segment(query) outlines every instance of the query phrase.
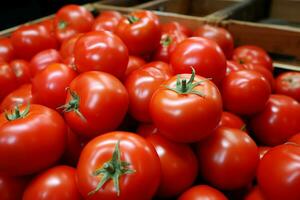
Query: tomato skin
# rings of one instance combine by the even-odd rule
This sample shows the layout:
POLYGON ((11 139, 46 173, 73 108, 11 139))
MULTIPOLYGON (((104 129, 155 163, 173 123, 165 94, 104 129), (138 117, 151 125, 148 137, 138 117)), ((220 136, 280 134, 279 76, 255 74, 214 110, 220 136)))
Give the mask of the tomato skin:
MULTIPOLYGON (((216 86, 210 81, 200 76, 195 75, 195 82, 204 81, 193 89, 202 93, 203 97, 195 94, 179 94, 165 87, 166 86, 173 88, 176 86, 177 76, 173 76, 172 78, 165 82, 163 86, 159 87, 153 95, 151 99, 149 108, 152 119, 162 135, 171 140, 177 142, 195 142, 200 140, 209 135, 217 126, 221 117, 222 111, 222 105, 221 96, 216 86), (200 108, 202 109, 195 109, 200 108)), ((181 74, 181 79, 189 79, 192 74, 181 74)))
MULTIPOLYGON (((1 171, 15 176, 31 174, 46 168, 55 163, 63 153, 66 139, 66 127, 63 118, 55 111, 49 108, 40 105, 32 104, 30 107, 29 113, 24 117, 13 121, 9 121, 5 118, 4 113, 1 114, 0 119, 0 169, 1 171)), ((26 105, 20 107, 21 112, 25 111, 26 105)))
POLYGON ((266 79, 259 73, 255 71, 251 70, 243 70, 241 71, 233 72, 226 76, 222 83, 222 88, 221 90, 224 106, 225 109, 231 112, 242 115, 251 115, 257 113, 261 111, 265 108, 266 103, 268 100, 271 93, 270 85, 266 79))
POLYGON ((65 40, 66 40, 79 33, 84 33, 90 31, 94 21, 93 15, 85 8, 81 6, 70 4, 72 5, 66 5, 59 9, 55 15, 54 22, 55 33, 56 37, 61 43, 65 40))
POLYGON ((62 58, 65 59, 74 55, 74 51, 75 45, 78 40, 83 34, 79 33, 81 34, 77 34, 66 40, 62 43, 61 47, 59 52, 62 58))
POLYGON ((15 54, 13 45, 12 44, 11 39, 7 38, 0 38, 0 60, 2 60, 6 62, 10 62, 14 57, 15 54))
POLYGON ((275 81, 273 75, 270 71, 260 64, 255 64, 249 63, 251 64, 245 64, 246 69, 253 70, 260 73, 269 83, 271 87, 272 91, 274 88, 275 81))
POLYGON ((234 43, 232 35, 231 36, 230 32, 223 28, 209 25, 203 25, 201 26, 200 26, 194 31, 193 36, 199 37, 203 37, 214 41, 219 45, 225 55, 227 59, 231 59, 233 52, 234 47, 234 43))
POLYGON ((0 91, 0 103, 6 96, 7 95, 18 87, 17 80, 17 79, 13 70, 7 63, 0 63, 0 86, 1 90, 0 91))
POLYGON ((257 166, 259 159, 258 149, 255 143, 246 132, 244 132, 238 129, 233 129, 225 127, 218 127, 209 137, 198 144, 198 156, 201 175, 211 184, 221 189, 229 190, 238 189, 249 184, 255 176, 257 166))
POLYGON ((300 134, 298 133, 294 135, 290 138, 289 138, 288 142, 293 142, 300 145, 300 134))
POLYGON ((114 33, 118 25, 118 24, 122 17, 121 13, 120 13, 116 11, 103 11, 95 20, 95 21, 92 27, 92 31, 98 31, 103 30, 108 31, 112 33, 114 33))
POLYGON ((300 188, 300 177, 298 173, 300 169, 299 164, 300 152, 300 148, 298 144, 287 144, 279 145, 271 149, 263 158, 260 162, 257 175, 258 185, 262 193, 267 199, 278 200, 287 199, 292 200, 296 200, 300 199, 299 186, 300 188))
POLYGON ((129 57, 127 48, 120 38, 113 34, 105 31, 99 31, 95 32, 91 32, 87 33, 78 39, 75 45, 74 54, 75 60, 75 64, 77 68, 80 73, 93 70, 101 71, 109 73, 119 78, 123 78, 125 73, 128 62, 129 57), (96 45, 98 44, 104 44, 102 45, 96 45))
POLYGON ((31 75, 29 62, 28 62, 25 60, 17 59, 19 60, 14 60, 9 64, 13 70, 17 79, 18 85, 26 84, 27 83, 31 83, 31 75))
POLYGON ((262 194, 258 186, 256 186, 245 196, 244 200, 265 200, 265 199, 262 194))
POLYGON ((271 147, 265 146, 260 146, 258 147, 259 151, 259 156, 260 160, 264 157, 267 152, 271 149, 271 147))
POLYGON ((78 75, 74 70, 67 66, 63 64, 58 63, 54 63, 49 65, 42 71, 35 76, 32 81, 32 94, 35 98, 36 102, 42 105, 46 106, 50 108, 55 109, 64 104, 67 94, 66 90, 69 85, 73 79, 78 75))
POLYGON ((49 65, 53 63, 57 63, 62 62, 62 58, 57 50, 53 49, 48 49, 38 53, 31 59, 30 64, 30 69, 32 77, 33 77, 44 69, 49 65))
POLYGON ((190 37, 192 35, 192 31, 187 27, 181 23, 174 21, 169 21, 171 22, 163 23, 161 26, 161 31, 162 33, 173 34, 173 33, 178 31, 182 33, 187 37, 190 37))
POLYGON ((52 200, 56 199, 71 200, 82 200, 81 196, 76 186, 75 178, 76 176, 76 169, 71 167, 61 165, 63 166, 57 166, 49 169, 43 172, 33 179, 26 189, 23 196, 23 200, 52 200))
POLYGON ((235 61, 229 60, 227 60, 226 63, 227 64, 226 71, 226 75, 228 75, 232 72, 244 70, 246 69, 244 64, 241 64, 235 61))
POLYGON ((137 56, 129 56, 129 59, 125 74, 125 76, 124 80, 126 80, 130 73, 141 67, 146 64, 146 61, 143 59, 137 56))
POLYGON ((157 62, 152 62, 145 65, 131 73, 128 77, 125 82, 125 86, 128 92, 129 98, 129 113, 137 120, 141 122, 151 122, 151 117, 149 111, 149 105, 151 98, 153 94, 159 87, 163 82, 169 79, 173 75, 168 64, 160 61, 155 61, 157 62))
POLYGON ((295 100, 287 96, 283 95, 271 95, 263 111, 254 116, 251 120, 250 125, 257 140, 263 144, 269 146, 273 146, 281 144, 285 142, 292 136, 300 132, 300 123, 299 125, 300 117, 300 104, 295 100))
POLYGON ((1 175, 0 173, 0 199, 3 200, 18 200, 22 199, 23 192, 27 183, 27 181, 25 178, 19 177, 14 177, 8 176, 2 173, 1 175))
POLYGON ((186 39, 179 44, 177 46, 171 56, 170 63, 173 69, 175 74, 186 73, 190 72, 192 66, 196 70, 196 74, 208 78, 212 78, 213 83, 220 83, 225 76, 226 68, 226 59, 220 47, 213 41, 204 38, 196 37, 192 37, 186 39))
POLYGON ((181 195, 178 199, 179 200, 228 200, 228 199, 223 193, 212 187, 207 185, 198 185, 189 189, 182 194, 181 195))
POLYGON ((49 33, 55 37, 54 23, 54 19, 52 18, 50 19, 46 19, 38 23, 38 25, 43 26, 47 29, 49 33))
POLYGON ((157 16, 153 12, 149 11, 144 11, 136 11, 129 14, 129 16, 132 16, 138 19, 136 22, 131 23, 129 19, 125 17, 121 19, 118 25, 115 33, 122 39, 128 48, 130 54, 135 55, 144 55, 150 53, 158 47, 161 33, 160 28, 159 20, 157 16))
POLYGON ((243 129, 246 125, 244 121, 238 116, 232 113, 223 111, 222 114, 221 119, 219 123, 219 126, 229 127, 230 128, 243 129))
POLYGON ((300 73, 298 72, 286 72, 281 74, 276 78, 275 91, 278 94, 283 94, 292 97, 298 101, 299 103, 300 101, 300 73))
POLYGON ((153 134, 157 134, 158 132, 158 128, 152 124, 145 123, 141 123, 138 127, 137 130, 137 134, 138 134, 143 137, 145 138, 153 134))
POLYGON ((154 195, 160 183, 161 171, 160 160, 153 146, 143 138, 133 133, 125 132, 111 132, 97 137, 90 141, 84 148, 80 157, 77 169, 77 182, 80 192, 85 199, 94 200, 102 199, 119 200, 150 200, 154 195), (119 180, 120 190, 120 196, 117 196, 113 183, 111 180, 106 183, 103 188, 96 193, 88 197, 88 193, 95 189, 101 179, 92 175, 95 170, 100 168, 104 163, 110 160, 116 144, 119 140, 119 147, 121 154, 121 160, 123 160, 130 163, 129 168, 135 170, 135 173, 121 176, 119 180), (143 187, 139 187, 141 183, 143 183, 143 187))
MULTIPOLYGON (((81 74, 74 79, 69 86, 71 91, 73 91, 80 97, 79 110, 85 118, 86 121, 81 118, 74 111, 66 112, 64 114, 66 120, 72 130, 85 137, 92 138, 109 131, 115 130, 121 123, 126 113, 129 104, 127 91, 120 81, 116 78, 108 73, 95 71, 89 71, 81 74)), ((73 98, 69 92, 66 99, 66 104, 73 98)))

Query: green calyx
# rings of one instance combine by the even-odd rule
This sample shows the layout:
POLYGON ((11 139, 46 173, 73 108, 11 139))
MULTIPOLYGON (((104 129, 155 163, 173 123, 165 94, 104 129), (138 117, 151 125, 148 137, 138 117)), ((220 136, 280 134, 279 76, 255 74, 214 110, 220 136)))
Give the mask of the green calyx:
POLYGON ((165 47, 169 46, 172 42, 172 38, 168 35, 166 35, 166 37, 161 40, 160 43, 161 45, 165 47))
POLYGON ((61 30, 66 28, 68 24, 67 23, 66 21, 59 21, 58 24, 58 29, 60 29, 61 30))
POLYGON ((127 20, 128 20, 130 24, 132 24, 139 21, 139 18, 135 17, 136 16, 129 15, 128 17, 127 15, 127 20))
POLYGON ((5 111, 5 113, 4 113, 7 120, 10 121, 16 120, 22 118, 26 117, 28 114, 30 109, 30 105, 28 102, 28 104, 24 111, 22 112, 20 112, 18 104, 13 110, 12 110, 10 114, 5 111))
POLYGON ((119 179, 122 175, 135 173, 135 170, 127 168, 130 166, 130 163, 123 161, 121 161, 121 156, 120 152, 119 145, 120 142, 118 141, 115 147, 111 160, 105 163, 104 163, 102 167, 93 172, 93 176, 101 176, 101 180, 93 191, 89 192, 88 195, 92 195, 99 191, 105 183, 109 181, 111 179, 117 192, 117 196, 120 196, 120 194, 119 179))

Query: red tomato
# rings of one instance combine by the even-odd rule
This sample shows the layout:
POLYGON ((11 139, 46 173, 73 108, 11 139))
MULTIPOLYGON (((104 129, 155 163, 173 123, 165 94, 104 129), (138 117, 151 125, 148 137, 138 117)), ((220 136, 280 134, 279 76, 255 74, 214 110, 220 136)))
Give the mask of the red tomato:
POLYGON ((245 45, 246 46, 241 46, 235 49, 233 53, 233 60, 243 64, 250 64, 248 63, 256 64, 260 64, 272 72, 273 71, 273 67, 272 60, 269 56, 265 50, 257 46, 245 45))
POLYGON ((271 149, 263 158, 260 162, 257 175, 258 185, 262 193, 267 199, 274 200, 281 200, 285 199, 292 200, 299 200, 300 198, 299 187, 300 189, 300 173, 299 175, 300 167, 299 163, 300 161, 300 147, 298 144, 294 144, 290 143, 277 146, 271 149))
POLYGON ((136 11, 131 13, 126 17, 122 18, 118 25, 116 30, 116 34, 122 39, 128 48, 130 53, 134 55, 144 55, 152 52, 158 47, 161 33, 160 28, 159 20, 157 16, 153 12, 149 11, 144 11, 136 11))
POLYGON ((153 134, 157 134, 158 132, 158 128, 152 124, 141 123, 138 127, 137 129, 137 133, 143 137, 145 137, 149 136, 153 134))
POLYGON ((187 27, 181 23, 174 21, 170 21, 170 22, 162 24, 161 27, 162 34, 163 33, 173 34, 173 33, 178 31, 182 33, 187 37, 190 37, 192 35, 192 31, 187 27))
POLYGON ((255 143, 247 133, 237 129, 233 129, 225 127, 219 127, 214 132, 214 133, 205 140, 201 141, 198 145, 198 157, 200 165, 200 171, 203 177, 211 184, 221 189, 229 190, 238 189, 249 184, 253 179, 255 177, 256 169, 259 159, 258 149, 255 143))
POLYGON ((207 24, 208 25, 204 25, 200 26, 194 31, 193 36, 199 37, 203 37, 214 41, 219 45, 225 55, 227 59, 231 59, 234 47, 234 43, 232 35, 231 36, 230 32, 223 28, 209 25, 207 24))
POLYGON ((106 72, 112 74, 118 78, 122 78, 124 76, 128 62, 129 57, 127 48, 120 38, 113 34, 106 31, 99 31, 95 32, 90 32, 86 34, 79 38, 75 45, 74 54, 75 60, 75 64, 79 72, 84 72, 94 70, 106 72))
POLYGON ((221 96, 216 86, 210 81, 200 76, 195 75, 193 69, 193 74, 183 74, 173 77, 164 83, 161 87, 156 90, 151 99, 149 109, 153 121, 160 131, 160 133, 169 139, 176 142, 195 142, 200 140, 209 135, 217 126, 221 117, 222 111, 222 105, 221 96))
POLYGON ((125 76, 124 80, 126 80, 126 79, 129 75, 132 72, 146 64, 146 61, 143 59, 139 57, 135 56, 129 56, 129 60, 125 74, 125 76))
POLYGON ((27 182, 26 179, 19 177, 14 177, 8 176, 4 174, 0 174, 0 199, 3 200, 18 200, 22 199, 23 192, 25 188, 27 182))
POLYGON ((4 99, 6 95, 7 95, 18 87, 17 80, 17 79, 13 70, 7 63, 0 63, 0 98, 0 102, 4 99))
POLYGON ((17 79, 18 86, 19 85, 26 84, 31 82, 31 75, 29 62, 28 62, 24 60, 18 59, 20 60, 12 60, 14 61, 10 62, 10 66, 13 70, 17 79))
POLYGON ((32 94, 35 98, 36 102, 47 107, 55 109, 64 104, 67 94, 66 90, 71 82, 77 75, 75 71, 69 67, 63 64, 58 63, 54 63, 49 65, 42 71, 35 76, 32 81, 32 94))
POLYGON ((259 73, 255 71, 251 70, 243 70, 241 71, 233 72, 226 76, 222 83, 222 87, 221 91, 224 105, 225 109, 231 112, 242 115, 251 115, 257 113, 261 111, 265 108, 266 103, 268 100, 271 93, 270 85, 266 79, 259 73))
POLYGON ((267 152, 271 149, 271 147, 265 146, 259 146, 258 148, 259 152, 259 156, 260 160, 264 157, 267 152))
POLYGON ((38 25, 43 26, 47 29, 49 33, 55 37, 54 23, 54 19, 52 18, 50 19, 46 19, 38 23, 38 25))
POLYGON ((30 60, 34 55, 43 50, 53 48, 55 49, 57 46, 57 42, 56 40, 46 28, 45 26, 37 25, 24 25, 20 27, 16 30, 16 31, 12 33, 11 40, 18 58, 24 59, 26 60, 30 60))
POLYGON ((207 185, 197 185, 193 187, 184 192, 178 199, 179 200, 228 200, 228 199, 223 193, 212 187, 207 185))
POLYGON ((283 94, 294 98, 295 99, 299 102, 300 102, 300 72, 286 72, 284 73, 283 73, 276 78, 275 92, 279 94, 283 94))
POLYGON ((229 60, 226 61, 227 65, 226 70, 226 75, 228 75, 232 72, 239 71, 246 69, 244 64, 241 64, 235 61, 229 60))
POLYGON ((103 11, 95 20, 95 21, 92 27, 92 31, 99 31, 103 30, 108 31, 114 33, 118 25, 118 24, 122 17, 121 13, 120 13, 116 11, 103 11))
POLYGON ((112 132, 97 137, 90 141, 84 148, 81 154, 77 169, 78 188, 85 199, 94 200, 104 199, 107 200, 150 200, 154 195, 160 183, 161 171, 160 160, 153 146, 143 138, 135 134, 127 132, 112 132))
POLYGON ((289 142, 293 142, 300 145, 300 133, 298 133, 294 135, 287 141, 289 142))
POLYGON ((300 104, 295 100, 287 96, 283 95, 271 95, 263 111, 254 116, 251 120, 250 125, 256 138, 264 145, 273 146, 281 144, 285 142, 292 136, 300 132, 300 104))
POLYGON ((242 130, 245 129, 246 125, 244 121, 238 116, 232 113, 223 111, 222 114, 221 119, 219 123, 219 126, 222 126, 230 128, 234 128, 242 130))
POLYGON ((0 38, 0 59, 6 62, 9 62, 13 59, 15 54, 14 49, 14 48, 10 39, 8 38, 0 38))
POLYGON ((32 181, 26 189, 23 196, 22 200, 55 200, 53 199, 62 200, 82 200, 81 196, 76 186, 75 178, 76 176, 76 169, 68 166, 56 166, 45 171, 40 174, 32 180, 32 181))
POLYGON ((77 34, 68 39, 63 42, 60 49, 60 52, 59 52, 62 58, 65 59, 74 55, 74 51, 75 45, 78 40, 83 34, 77 34))
POLYGON ((58 51, 54 49, 48 49, 38 53, 31 59, 30 64, 30 69, 32 77, 33 77, 44 69, 49 65, 53 63, 58 63, 62 61, 62 59, 58 51))
POLYGON ((83 73, 78 76, 71 82, 64 107, 64 116, 71 129, 77 133, 90 138, 94 137, 109 131, 115 130, 121 123, 126 113, 128 106, 128 95, 126 89, 118 79, 111 75, 104 72, 91 71, 83 73))
POLYGON ((166 139, 158 134, 152 134, 145 139, 154 146, 159 157, 162 169, 161 180, 157 195, 161 197, 173 197, 181 193, 191 186, 195 180, 197 176, 198 170, 198 165, 196 156, 190 147, 186 144, 182 144, 173 142, 166 139), (180 177, 178 176, 180 173, 180 177))
POLYGON ((54 25, 56 37, 61 43, 62 41, 66 40, 79 33, 84 33, 90 31, 94 21, 93 15, 85 8, 81 6, 75 5, 66 5, 59 9, 57 13, 55 15, 54 21, 54 25))
POLYGON ((190 68, 194 67, 196 71, 196 74, 203 76, 207 78, 212 78, 213 83, 220 83, 225 76, 226 70, 226 59, 222 51, 218 45, 213 41, 204 38, 196 37, 191 37, 193 38, 188 38, 183 41, 179 44, 177 46, 171 56, 170 63, 173 68, 175 74, 186 73, 190 72, 190 68))
POLYGON ((262 194, 258 186, 256 186, 245 196, 244 200, 265 200, 265 199, 262 194))
POLYGON ((20 107, 20 109, 16 108, 12 113, 2 113, 0 117, 0 171, 16 176, 35 173, 50 166, 56 162, 63 153, 65 145, 66 135, 66 127, 63 118, 55 111, 49 108, 39 105, 31 104, 33 105, 25 105, 20 107))
POLYGON ((149 105, 151 98, 153 94, 159 87, 163 82, 169 79, 172 75, 169 65, 163 62, 158 61, 152 62, 147 64, 131 73, 128 77, 125 82, 125 86, 128 92, 129 98, 129 113, 137 120, 141 122, 151 122, 151 117, 149 111, 149 105))

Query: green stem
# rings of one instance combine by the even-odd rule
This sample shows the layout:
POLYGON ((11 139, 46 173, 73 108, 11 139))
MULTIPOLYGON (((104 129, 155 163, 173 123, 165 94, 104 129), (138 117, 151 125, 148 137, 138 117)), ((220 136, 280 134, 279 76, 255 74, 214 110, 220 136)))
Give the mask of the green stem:
POLYGON ((172 43, 172 39, 169 35, 165 35, 167 36, 160 41, 160 42, 162 46, 167 47, 172 43))
POLYGON ((68 24, 66 23, 68 22, 61 20, 63 21, 59 21, 58 25, 58 29, 62 30, 66 28, 68 24))
POLYGON ((11 121, 26 117, 28 115, 30 108, 30 104, 28 103, 26 108, 25 108, 23 112, 20 112, 19 106, 18 105, 12 110, 11 114, 8 114, 6 110, 5 112, 5 116, 8 121, 11 121))
POLYGON ((134 16, 130 15, 127 17, 127 21, 128 20, 130 24, 132 24, 139 21, 139 18, 138 18, 134 16))

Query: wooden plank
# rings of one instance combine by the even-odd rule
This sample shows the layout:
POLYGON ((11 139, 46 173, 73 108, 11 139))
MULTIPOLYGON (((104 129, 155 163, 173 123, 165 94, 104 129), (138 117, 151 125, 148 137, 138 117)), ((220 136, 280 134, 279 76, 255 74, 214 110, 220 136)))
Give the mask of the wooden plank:
POLYGON ((286 20, 290 22, 293 22, 300 23, 300 1, 298 0, 273 0, 271 5, 270 16, 272 18, 277 19, 281 19, 286 20))

